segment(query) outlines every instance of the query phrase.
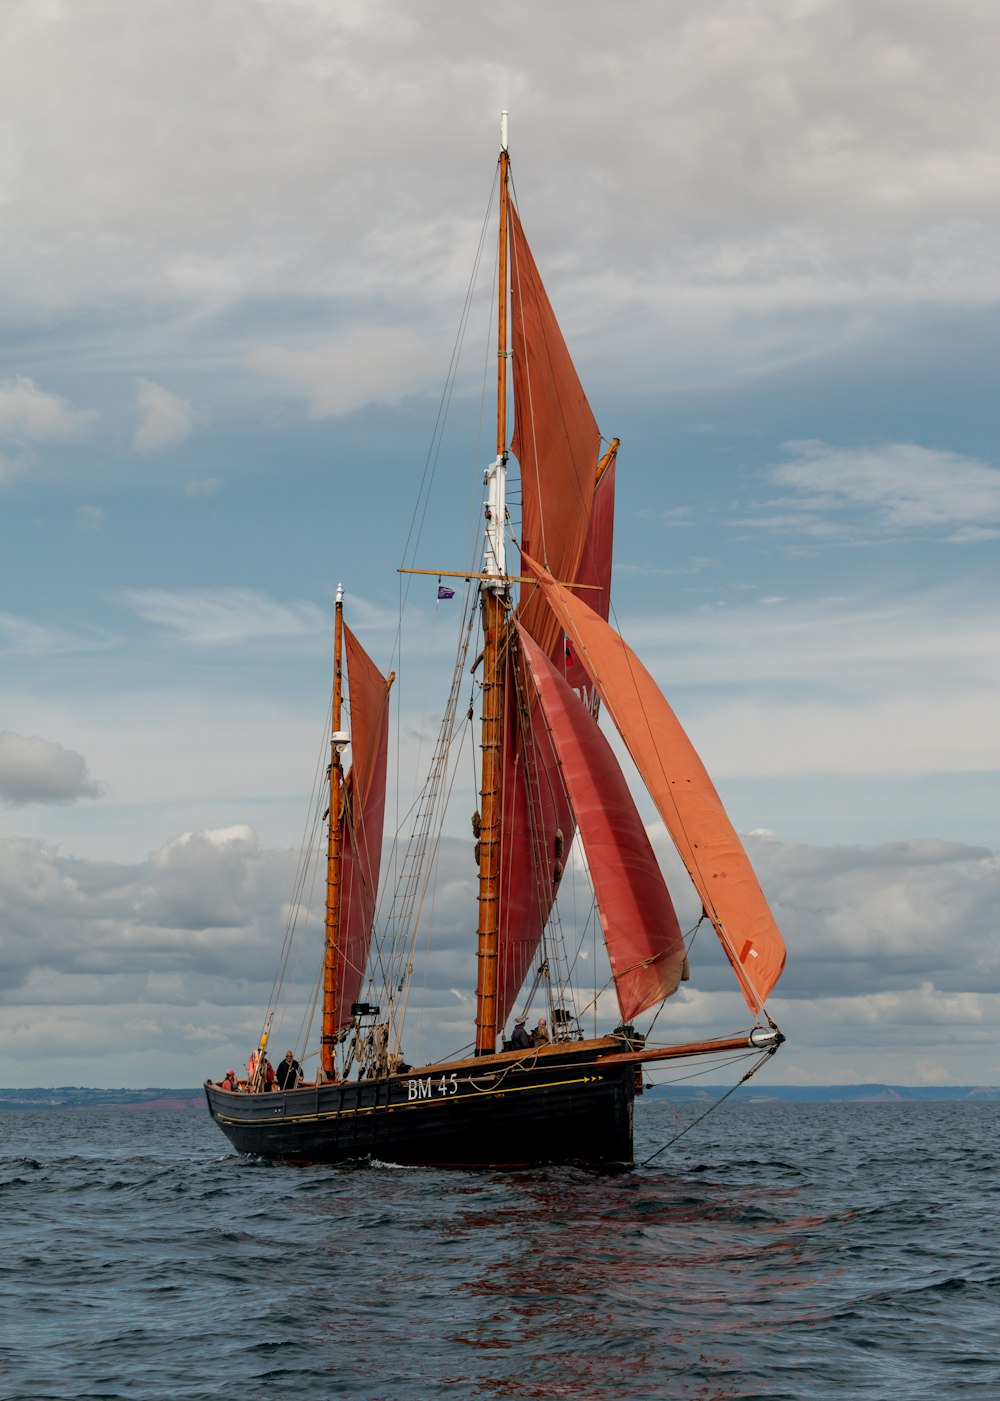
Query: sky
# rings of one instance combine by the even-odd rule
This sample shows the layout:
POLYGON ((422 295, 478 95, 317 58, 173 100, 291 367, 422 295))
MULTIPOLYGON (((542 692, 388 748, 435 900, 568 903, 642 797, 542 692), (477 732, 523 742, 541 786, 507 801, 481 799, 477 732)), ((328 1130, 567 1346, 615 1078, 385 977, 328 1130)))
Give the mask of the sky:
MULTIPOLYGON (((499 111, 509 109, 513 181, 522 220, 604 436, 619 436, 614 616, 687 727, 744 839, 786 939, 789 965, 769 1007, 789 1039, 765 1074, 782 1083, 1000 1084, 1000 852, 998 344, 1000 169, 999 11, 987 0, 671 0, 607 6, 588 0, 515 0, 494 11, 437 0, 8 0, 0 16, 0 1008, 7 1085, 193 1085, 246 1058, 266 1007, 328 705, 332 595, 342 580, 351 622, 380 666, 395 665, 401 565, 465 569, 483 467, 493 454, 486 252, 443 433, 435 427, 496 173, 499 111)), ((469 1040, 473 913, 467 815, 446 835, 436 951, 423 972, 428 1009, 406 1048, 412 1060, 469 1040)), ((455 623, 430 579, 409 584, 410 678, 397 684, 405 769, 436 722, 429 665, 445 688, 455 623)), ((742 1024, 739 1002, 699 934, 693 980, 662 1014, 656 1031, 681 1038, 742 1024)), ((642 811, 672 885, 684 885, 652 809, 642 811)))

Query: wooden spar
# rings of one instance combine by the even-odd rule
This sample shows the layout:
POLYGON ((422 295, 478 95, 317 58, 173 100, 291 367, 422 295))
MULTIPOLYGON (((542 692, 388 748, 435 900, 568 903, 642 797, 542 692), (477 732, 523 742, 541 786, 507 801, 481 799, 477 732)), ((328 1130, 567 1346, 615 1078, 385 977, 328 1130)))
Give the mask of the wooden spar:
POLYGON ((503 480, 506 464, 507 296, 507 221, 509 160, 506 148, 506 112, 502 119, 499 167, 499 219, 497 459, 491 470, 499 480, 496 489, 491 486, 487 516, 488 556, 498 570, 481 588, 483 632, 482 763, 479 893, 479 918, 477 940, 476 1055, 492 1054, 496 1051, 500 873, 502 793, 501 731, 504 706, 504 626, 510 593, 502 567, 502 544, 504 528, 503 480))
MULTIPOLYGON (((595 480, 595 486, 601 479, 607 469, 615 459, 620 445, 620 439, 616 437, 612 441, 608 449, 601 459, 598 465, 595 480)), ((575 585, 575 587, 585 587, 580 585, 575 585)))
POLYGON ((498 458, 506 459, 506 409, 508 348, 507 343, 507 215, 509 158, 506 146, 506 123, 504 119, 500 160, 499 185, 499 242, 498 327, 497 432, 496 449, 498 458))
MULTIPOLYGON (((487 572, 472 573, 467 571, 453 571, 438 569, 423 569, 404 567, 398 567, 396 572, 402 574, 433 576, 439 578, 449 577, 465 580, 494 580, 497 575, 487 572)), ((538 579, 533 576, 506 575, 507 584, 516 583, 526 585, 538 586, 538 579)), ((571 589, 581 589, 595 591, 603 591, 602 586, 571 581, 559 581, 563 587, 571 589)), ((610 448, 598 469, 598 480, 610 458, 612 450, 610 448)), ((616 448, 618 440, 611 447, 616 448)))
POLYGON ((333 1078, 336 1040, 339 1028, 335 1024, 335 1011, 338 993, 341 884, 341 811, 343 784, 341 753, 344 742, 341 732, 342 709, 343 589, 338 585, 335 609, 334 671, 329 779, 328 845, 321 1053, 321 1066, 327 1078, 333 1078))
POLYGON ((636 1064, 735 1051, 765 1051, 776 1048, 785 1039, 779 1031, 754 1039, 754 1032, 737 1036, 651 1049, 642 1048, 620 1053, 612 1053, 597 1057, 595 1064, 636 1064))

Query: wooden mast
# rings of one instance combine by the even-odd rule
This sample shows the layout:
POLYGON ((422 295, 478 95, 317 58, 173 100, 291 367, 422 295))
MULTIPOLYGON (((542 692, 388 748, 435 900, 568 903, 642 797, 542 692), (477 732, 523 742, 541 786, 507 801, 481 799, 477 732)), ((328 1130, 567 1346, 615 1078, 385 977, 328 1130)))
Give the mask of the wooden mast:
POLYGON ((335 608, 334 671, 330 751, 326 907, 321 1051, 321 1067, 327 1079, 333 1078, 335 1067, 335 1049, 338 1031, 335 1020, 339 976, 338 957, 339 950, 341 887, 341 813, 343 786, 341 755, 348 739, 341 729, 342 715, 343 587, 338 585, 335 608))
POLYGON ((486 545, 484 568, 487 577, 480 587, 483 629, 482 760, 478 937, 477 942, 476 1055, 495 1053, 497 1037, 497 956, 500 921, 501 791, 502 768, 501 735, 504 706, 504 626, 510 600, 505 563, 506 388, 507 384, 507 219, 509 158, 507 147, 507 112, 501 118, 501 148, 499 160, 499 233, 497 419, 496 460, 487 468, 486 545))

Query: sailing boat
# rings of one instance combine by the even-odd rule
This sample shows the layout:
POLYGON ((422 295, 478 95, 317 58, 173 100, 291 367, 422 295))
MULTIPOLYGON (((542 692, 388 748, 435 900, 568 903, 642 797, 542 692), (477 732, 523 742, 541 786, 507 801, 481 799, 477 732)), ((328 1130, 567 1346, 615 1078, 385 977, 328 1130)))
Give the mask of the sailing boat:
POLYGON ((362 1158, 413 1165, 514 1166, 546 1162, 613 1165, 633 1162, 633 1098, 643 1090, 643 1067, 744 1054, 758 1067, 784 1040, 765 1005, 784 967, 785 947, 744 849, 690 740, 639 657, 609 623, 617 438, 606 449, 526 241, 511 191, 505 113, 498 164, 497 456, 485 471, 482 560, 466 571, 406 570, 426 574, 465 579, 470 602, 431 771, 422 791, 384 929, 378 897, 386 790, 391 676, 382 674, 344 621, 343 590, 337 592, 325 839, 326 891, 318 1045, 313 1020, 303 1032, 301 1060, 317 1059, 314 1077, 268 1086, 266 1070, 273 1011, 268 1012, 245 1080, 205 1083, 210 1114, 238 1151, 276 1161, 337 1162, 362 1158), (427 868, 440 845, 460 678, 477 675, 481 756, 473 834, 478 872, 477 984, 474 1038, 460 1054, 412 1068, 400 1055, 416 951, 433 890, 427 868), (597 719, 602 707, 614 724, 675 846, 749 1009, 749 1025, 739 1032, 688 1043, 656 1043, 635 1022, 660 1008, 688 976, 688 951, 673 904, 623 772, 597 719), (569 979, 553 972, 552 931, 571 847, 588 869, 621 1022, 611 1034, 586 1036, 569 979), (526 1037, 517 998, 525 1012, 544 983, 552 1031, 526 1037), (520 536, 514 572, 507 478, 513 456, 520 467, 520 536), (508 377, 517 421, 508 443, 508 377), (345 665, 351 729, 345 728, 345 665))

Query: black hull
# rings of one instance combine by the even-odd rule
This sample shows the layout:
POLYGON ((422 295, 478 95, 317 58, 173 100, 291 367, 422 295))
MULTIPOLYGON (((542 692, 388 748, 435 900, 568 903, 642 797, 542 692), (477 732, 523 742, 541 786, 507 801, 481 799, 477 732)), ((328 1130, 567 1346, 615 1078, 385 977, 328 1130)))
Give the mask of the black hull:
POLYGON ((547 1163, 573 1163, 603 1167, 631 1165, 635 1066, 595 1063, 608 1044, 591 1047, 578 1045, 551 1047, 525 1058, 510 1054, 427 1067, 402 1075, 263 1094, 228 1093, 210 1082, 205 1087, 210 1113, 238 1152, 271 1160, 302 1163, 336 1163, 365 1158, 406 1165, 466 1167, 516 1167, 547 1163))

